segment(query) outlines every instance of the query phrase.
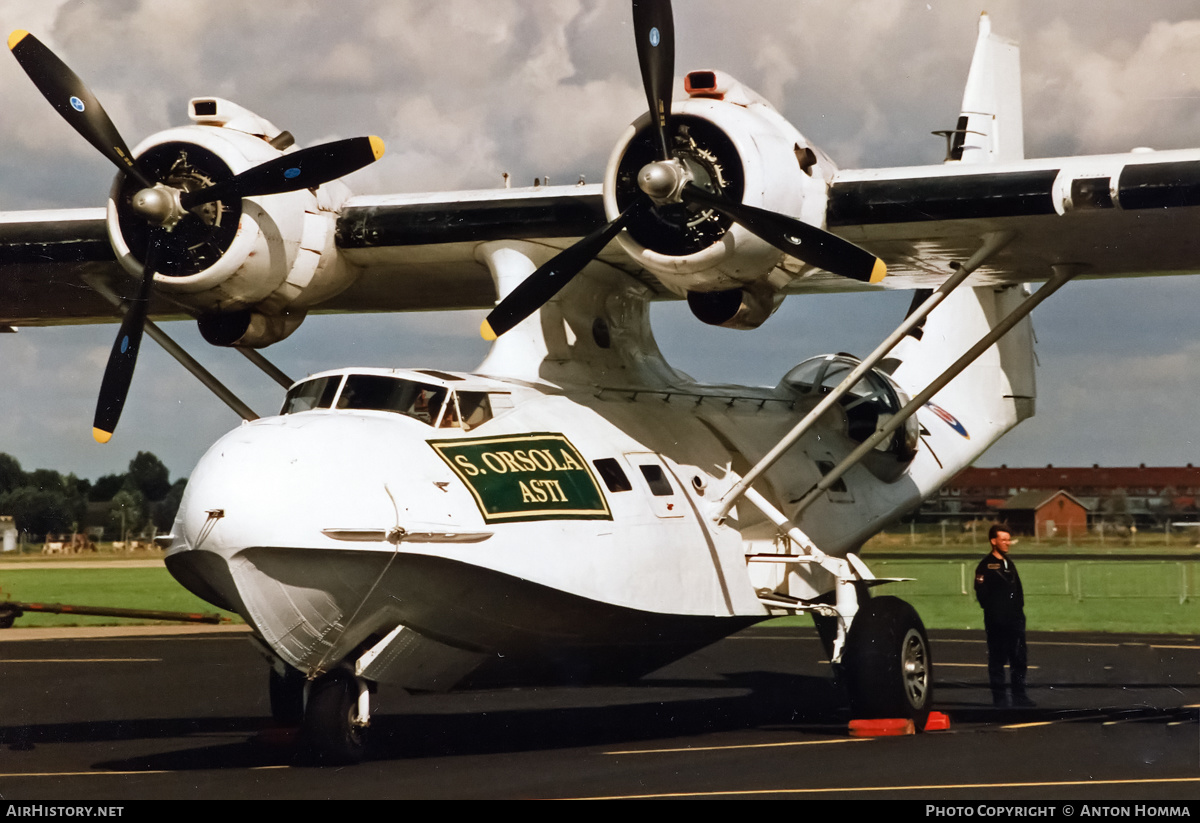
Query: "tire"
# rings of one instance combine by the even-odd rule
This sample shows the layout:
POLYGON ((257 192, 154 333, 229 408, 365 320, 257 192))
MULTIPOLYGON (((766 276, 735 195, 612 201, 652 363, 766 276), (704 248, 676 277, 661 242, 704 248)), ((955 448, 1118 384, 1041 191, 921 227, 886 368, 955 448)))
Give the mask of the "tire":
POLYGON ((304 693, 305 679, 303 674, 297 670, 289 667, 286 675, 280 676, 274 668, 269 669, 269 696, 272 718, 281 726, 296 727, 302 725, 304 714, 304 693))
POLYGON ((303 729, 306 746, 319 762, 334 765, 346 765, 360 762, 365 755, 366 729, 354 723, 358 698, 358 687, 354 678, 347 672, 339 670, 327 674, 312 682, 305 711, 303 729))
POLYGON ((932 705, 933 693, 933 666, 927 634, 920 618, 912 606, 896 597, 885 596, 871 599, 863 604, 852 623, 843 660, 845 667, 852 716, 857 719, 880 718, 911 718, 918 729, 924 727, 932 705))

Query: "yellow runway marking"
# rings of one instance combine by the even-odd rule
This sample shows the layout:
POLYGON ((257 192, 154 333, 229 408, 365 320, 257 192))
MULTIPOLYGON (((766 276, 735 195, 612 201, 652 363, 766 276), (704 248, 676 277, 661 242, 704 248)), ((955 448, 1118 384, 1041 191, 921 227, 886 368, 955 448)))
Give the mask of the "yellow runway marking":
MULTIPOLYGON (((1129 644, 1105 643, 1097 642, 1093 643, 1058 641, 1027 641, 1027 645, 1054 646, 1095 647, 1118 648, 1122 645, 1131 645, 1129 644)), ((946 638, 937 639, 937 645, 954 643, 967 644, 978 644, 982 645, 986 643, 986 639, 982 638, 978 639, 946 638)), ((1200 648, 1200 647, 1188 647, 1192 648, 1200 648)))
POLYGON ((0 667, 6 663, 162 663, 162 657, 20 657, 16 659, 0 657, 0 667))
MULTIPOLYGON (((950 667, 962 667, 987 668, 988 664, 984 663, 960 663, 939 662, 935 663, 937 668, 950 667)), ((1032 670, 1039 668, 1038 666, 1028 666, 1027 669, 1032 670)))
POLYGON ((660 749, 630 750, 603 752, 606 755, 659 754, 668 753, 718 751, 799 746, 847 743, 870 742, 870 739, 860 738, 841 739, 752 744, 700 747, 691 747, 660 749))
MULTIPOLYGON (((161 770, 99 770, 59 772, 11 773, 0 773, 0 779, 33 778, 56 778, 86 776, 125 776, 171 774, 178 773, 171 770, 159 769, 161 770)), ((248 770, 286 769, 291 767, 286 765, 252 767, 248 770)))
POLYGON ((1058 721, 1040 721, 1036 722, 1032 722, 1002 726, 1001 728, 1005 730, 1012 730, 1051 725, 1058 721))
POLYGON ((1164 645, 1152 644, 1149 648, 1160 649, 1191 650, 1195 650, 1200 651, 1200 646, 1188 645, 1164 645))
MULTIPOLYGON (((1124 645, 1148 645, 1144 643, 1074 643, 1067 641, 1028 641, 1025 645, 1077 645, 1082 648, 1119 649, 1124 645)), ((817 637, 792 637, 784 635, 769 635, 754 637, 726 637, 732 641, 786 641, 815 642, 817 637)), ((982 645, 987 642, 985 638, 981 637, 977 639, 962 637, 941 637, 937 639, 937 646, 946 643, 971 643, 982 645)), ((1151 649, 1190 649, 1200 652, 1200 645, 1157 645, 1149 644, 1151 649)), ((980 636, 984 631, 980 630, 980 636)))
POLYGON ((932 791, 945 790, 970 790, 1008 788, 1047 788, 1077 786, 1097 787, 1102 786, 1195 783, 1200 782, 1200 777, 1185 778, 1167 778, 1026 782, 947 784, 934 784, 899 786, 859 786, 789 789, 742 790, 602 796, 572 798, 579 800, 597 800, 719 797, 818 794, 827 793, 932 791))

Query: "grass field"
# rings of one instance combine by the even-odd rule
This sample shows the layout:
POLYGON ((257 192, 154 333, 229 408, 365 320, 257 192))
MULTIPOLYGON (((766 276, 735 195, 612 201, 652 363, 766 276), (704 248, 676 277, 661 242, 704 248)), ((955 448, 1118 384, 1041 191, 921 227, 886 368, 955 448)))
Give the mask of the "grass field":
MULTIPOLYGON (((220 610, 196 597, 179 585, 164 568, 102 568, 84 569, 68 568, 0 569, 0 600, 192 612, 215 613, 220 610)), ((162 622, 158 621, 134 621, 118 618, 28 613, 16 619, 15 627, 102 625, 124 625, 133 622, 162 622)))
MULTIPOLYGON (((1063 631, 1089 630, 1094 631, 1200 634, 1200 553, 1193 542, 1197 536, 1178 534, 1170 542, 1141 534, 1131 540, 1023 540, 1012 549, 1026 592, 1026 613, 1030 630, 1063 631)), ((7 600, 211 613, 218 610, 187 592, 162 568, 75 568, 79 563, 127 558, 126 554, 102 553, 64 558, 73 568, 55 568, 61 561, 33 554, 3 556, 4 568, 0 568, 0 599, 7 600)), ((970 535, 948 535, 944 545, 938 535, 893 534, 876 536, 861 553, 876 576, 916 578, 911 582, 894 583, 875 589, 876 593, 893 594, 912 602, 929 628, 982 629, 982 614, 973 597, 973 571, 987 544, 980 540, 972 544, 970 535)), ((17 627, 79 625, 126 624, 132 621, 113 618, 28 614, 17 619, 17 627)), ((783 618, 801 625, 810 625, 809 617, 783 618)), ((161 560, 161 553, 147 551, 142 559, 161 560)))

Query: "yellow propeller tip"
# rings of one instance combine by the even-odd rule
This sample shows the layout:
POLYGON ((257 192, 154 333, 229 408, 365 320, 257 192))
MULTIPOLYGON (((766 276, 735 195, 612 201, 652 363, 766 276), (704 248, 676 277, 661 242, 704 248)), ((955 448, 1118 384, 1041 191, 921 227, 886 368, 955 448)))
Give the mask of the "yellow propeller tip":
POLYGON ((383 141, 380 137, 372 135, 368 137, 375 160, 377 160, 382 157, 385 151, 385 146, 383 141))
POLYGON ((8 38, 8 48, 13 49, 24 38, 29 35, 29 31, 17 29, 13 31, 8 38))
POLYGON ((99 428, 93 427, 93 436, 96 442, 103 444, 109 442, 112 436, 113 432, 107 432, 99 428))
POLYGON ((496 334, 488 322, 486 318, 482 322, 480 328, 481 337, 486 341, 493 341, 497 339, 497 335, 496 334))
POLYGON ((887 273, 887 267, 883 260, 877 258, 872 270, 869 281, 872 284, 877 284, 883 280, 887 273))

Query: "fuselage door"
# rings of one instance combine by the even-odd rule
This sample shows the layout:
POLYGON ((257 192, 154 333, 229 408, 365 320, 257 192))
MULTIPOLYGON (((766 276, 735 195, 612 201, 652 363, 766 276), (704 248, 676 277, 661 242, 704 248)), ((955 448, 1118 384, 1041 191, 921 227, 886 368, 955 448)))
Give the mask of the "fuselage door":
POLYGON ((625 456, 634 470, 636 487, 640 488, 657 516, 664 518, 684 518, 687 504, 672 474, 657 454, 646 452, 641 453, 626 453, 625 456))

